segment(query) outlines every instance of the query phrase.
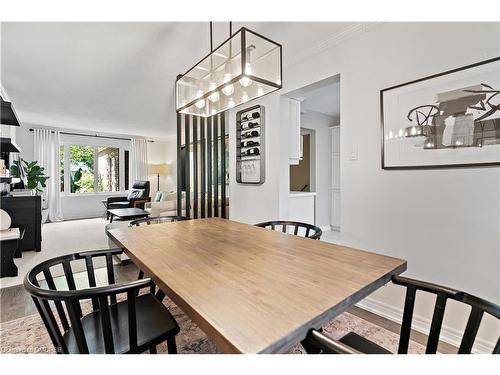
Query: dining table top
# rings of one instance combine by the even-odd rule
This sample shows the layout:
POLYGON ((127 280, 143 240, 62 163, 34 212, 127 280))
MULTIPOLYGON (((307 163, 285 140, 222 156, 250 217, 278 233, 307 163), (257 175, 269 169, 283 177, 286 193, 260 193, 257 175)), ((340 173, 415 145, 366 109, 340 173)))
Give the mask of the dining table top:
POLYGON ((127 228, 110 229, 107 234, 119 245, 138 267, 146 273, 216 344, 221 351, 228 353, 269 353, 282 352, 304 339, 309 329, 318 328, 388 282, 392 276, 406 271, 406 261, 392 257, 280 232, 219 218, 208 218, 127 228))

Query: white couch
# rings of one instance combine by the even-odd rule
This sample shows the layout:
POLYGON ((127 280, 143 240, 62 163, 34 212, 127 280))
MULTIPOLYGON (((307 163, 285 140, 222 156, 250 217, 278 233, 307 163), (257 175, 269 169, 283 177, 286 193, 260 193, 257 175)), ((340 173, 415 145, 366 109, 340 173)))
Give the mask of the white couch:
MULTIPOLYGON (((152 202, 146 203, 145 209, 151 213, 151 217, 162 216, 177 216, 177 192, 162 192, 162 196, 160 201, 153 200, 152 202)), ((182 192, 182 215, 185 216, 186 208, 186 196, 185 192, 182 192)), ((229 199, 230 198, 226 197, 226 202, 225 207, 226 213, 226 217, 228 217, 229 199)), ((194 200, 192 195, 190 201, 190 207, 192 211, 194 204, 194 200)), ((221 207, 221 197, 219 197, 219 210, 221 207)), ((201 201, 200 195, 198 198, 199 205, 201 201)))

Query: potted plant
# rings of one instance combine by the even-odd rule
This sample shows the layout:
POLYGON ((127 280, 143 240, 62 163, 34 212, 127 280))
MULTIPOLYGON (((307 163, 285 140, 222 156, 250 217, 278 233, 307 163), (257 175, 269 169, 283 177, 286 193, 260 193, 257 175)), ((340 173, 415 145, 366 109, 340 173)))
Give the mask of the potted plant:
POLYGON ((26 188, 30 190, 32 195, 36 195, 37 193, 42 192, 46 185, 46 181, 48 177, 44 175, 44 168, 38 165, 37 161, 33 161, 29 162, 21 158, 20 160, 15 160, 11 166, 10 171, 11 175, 22 179, 26 188))

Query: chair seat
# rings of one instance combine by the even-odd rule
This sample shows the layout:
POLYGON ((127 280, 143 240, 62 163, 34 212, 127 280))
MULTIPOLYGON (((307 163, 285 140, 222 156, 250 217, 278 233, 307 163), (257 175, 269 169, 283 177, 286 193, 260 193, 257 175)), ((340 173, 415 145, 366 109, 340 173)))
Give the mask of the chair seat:
MULTIPOLYGON (((178 333, 180 329, 175 320, 166 307, 153 295, 149 293, 136 297, 136 304, 137 328, 137 340, 138 348, 131 351, 129 345, 128 312, 128 306, 127 301, 120 302, 116 305, 110 306, 110 314, 114 346, 115 353, 142 352, 148 349, 152 346, 165 341, 167 337, 172 337, 178 333)), ((101 313, 97 311, 84 316, 81 320, 90 354, 101 354, 105 353, 105 349, 101 324, 101 313)), ((68 348, 69 353, 79 353, 77 342, 71 327, 63 336, 68 348)))
POLYGON ((357 350, 362 353, 369 354, 393 354, 386 349, 367 339, 353 332, 350 332, 338 340, 339 341, 357 350))

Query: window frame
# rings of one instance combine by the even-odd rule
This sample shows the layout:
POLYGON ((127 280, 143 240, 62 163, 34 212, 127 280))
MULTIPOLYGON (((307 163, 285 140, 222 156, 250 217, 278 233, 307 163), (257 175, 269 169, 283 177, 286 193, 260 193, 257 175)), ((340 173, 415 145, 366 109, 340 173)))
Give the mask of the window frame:
POLYGON ((129 190, 125 190, 125 151, 129 151, 130 156, 130 141, 125 141, 94 137, 92 136, 84 136, 66 135, 61 137, 60 147, 64 147, 64 191, 60 191, 62 196, 85 196, 100 195, 105 196, 126 194, 129 190), (79 192, 72 193, 70 183, 71 179, 70 164, 70 153, 69 149, 71 145, 93 147, 94 149, 94 190, 93 192, 77 193, 79 192), (111 147, 119 149, 119 191, 113 192, 98 192, 98 147, 111 147))

